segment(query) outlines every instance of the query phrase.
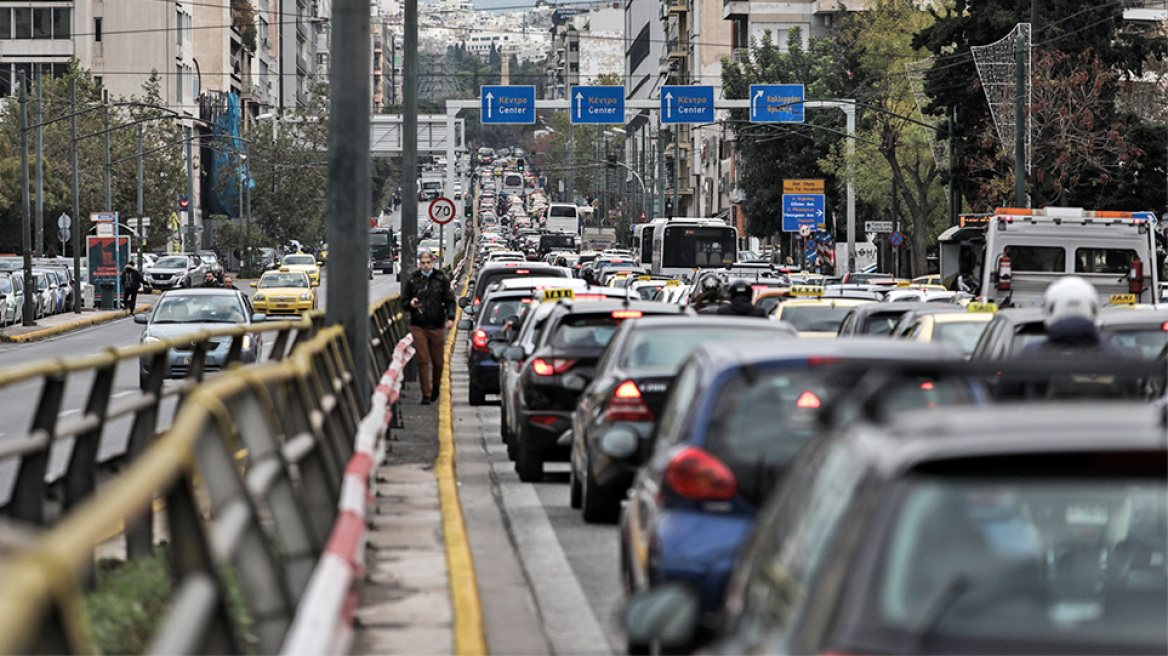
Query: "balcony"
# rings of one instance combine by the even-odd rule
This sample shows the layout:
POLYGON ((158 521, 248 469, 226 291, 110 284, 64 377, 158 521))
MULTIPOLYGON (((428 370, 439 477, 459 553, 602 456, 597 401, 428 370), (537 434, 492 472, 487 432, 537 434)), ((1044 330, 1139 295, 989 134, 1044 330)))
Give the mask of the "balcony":
POLYGON ((689 0, 664 0, 667 6, 668 13, 673 14, 681 14, 689 11, 689 0))
POLYGON ((1124 0, 1124 20, 1138 22, 1168 22, 1168 0, 1124 0))
POLYGON ((678 41, 680 40, 672 39, 667 42, 667 60, 685 60, 688 56, 688 52, 689 48, 688 44, 678 41))
POLYGON ((751 13, 749 0, 723 0, 723 20, 730 20, 734 18, 745 18, 751 13))

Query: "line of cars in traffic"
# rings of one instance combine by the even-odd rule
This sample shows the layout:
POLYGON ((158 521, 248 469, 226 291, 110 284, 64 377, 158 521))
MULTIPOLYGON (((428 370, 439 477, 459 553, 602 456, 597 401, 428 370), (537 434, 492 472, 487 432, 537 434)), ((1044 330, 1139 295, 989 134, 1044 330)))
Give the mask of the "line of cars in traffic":
POLYGON ((507 249, 513 234, 500 227, 482 231, 460 326, 468 341, 469 403, 479 405, 498 394, 501 435, 521 481, 542 481, 545 461, 569 461, 570 502, 587 522, 618 523, 621 577, 630 600, 624 617, 630 652, 702 650, 715 653, 1149 653, 1168 651, 1168 426, 1164 393, 1168 313, 1117 294, 1099 314, 1098 330, 1114 350, 1099 358, 1025 358, 1047 335, 1042 309, 996 307, 934 285, 880 278, 823 285, 810 276, 763 267, 747 282, 759 317, 723 316, 726 291, 742 271, 696 276, 692 283, 650 276, 623 252, 550 254, 540 263, 507 249))

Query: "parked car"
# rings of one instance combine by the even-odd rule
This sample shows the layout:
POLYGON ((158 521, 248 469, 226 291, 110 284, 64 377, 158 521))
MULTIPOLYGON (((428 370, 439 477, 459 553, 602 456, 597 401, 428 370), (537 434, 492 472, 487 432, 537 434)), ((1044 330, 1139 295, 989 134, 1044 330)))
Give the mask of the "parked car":
POLYGON ((34 269, 33 274, 34 283, 36 287, 38 302, 38 310, 35 316, 38 319, 52 315, 56 313, 57 291, 57 287, 55 281, 46 270, 34 269))
POLYGON ((23 311, 24 299, 23 274, 18 271, 0 271, 0 300, 5 308, 0 316, 0 325, 13 325, 19 322, 23 322, 24 315, 23 311))
POLYGON ((198 255, 190 254, 170 254, 162 257, 151 267, 144 272, 145 282, 154 289, 161 291, 180 288, 191 288, 203 285, 206 272, 206 266, 198 255))
MULTIPOLYGON (((133 321, 146 327, 140 338, 142 344, 181 336, 207 329, 221 328, 227 325, 251 325, 263 321, 267 316, 254 312, 248 296, 239 290, 218 288, 173 289, 162 294, 149 314, 136 314, 133 321)), ((184 377, 187 373, 193 357, 193 345, 185 344, 170 348, 167 377, 176 378, 184 377)), ((232 338, 215 338, 213 348, 205 353, 204 372, 218 371, 227 365, 232 338)), ((257 332, 244 337, 238 361, 245 363, 255 363, 262 351, 262 334, 257 332)), ((144 357, 140 362, 140 381, 144 384, 149 373, 150 360, 144 357)))

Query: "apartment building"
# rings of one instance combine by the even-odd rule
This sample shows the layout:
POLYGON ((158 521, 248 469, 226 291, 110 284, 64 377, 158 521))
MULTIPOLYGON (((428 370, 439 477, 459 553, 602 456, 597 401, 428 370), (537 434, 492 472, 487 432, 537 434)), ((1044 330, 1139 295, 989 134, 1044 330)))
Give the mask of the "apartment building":
POLYGON ((329 68, 329 47, 331 8, 331 0, 278 0, 279 12, 278 78, 279 82, 278 107, 293 108, 303 106, 307 103, 311 88, 318 75, 327 76, 329 68))
POLYGON ((624 38, 625 11, 619 2, 591 10, 569 9, 558 9, 553 12, 547 60, 545 98, 565 98, 569 87, 592 83, 600 76, 606 74, 621 75, 625 69, 624 38))

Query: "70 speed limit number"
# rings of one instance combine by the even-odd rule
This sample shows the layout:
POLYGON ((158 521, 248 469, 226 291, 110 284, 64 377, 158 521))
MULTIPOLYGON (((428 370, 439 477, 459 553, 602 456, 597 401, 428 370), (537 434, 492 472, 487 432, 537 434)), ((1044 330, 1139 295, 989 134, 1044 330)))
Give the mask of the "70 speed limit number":
POLYGON ((429 218, 435 223, 442 225, 446 224, 453 220, 455 213, 455 204, 451 199, 444 197, 439 197, 432 202, 429 208, 429 218))

